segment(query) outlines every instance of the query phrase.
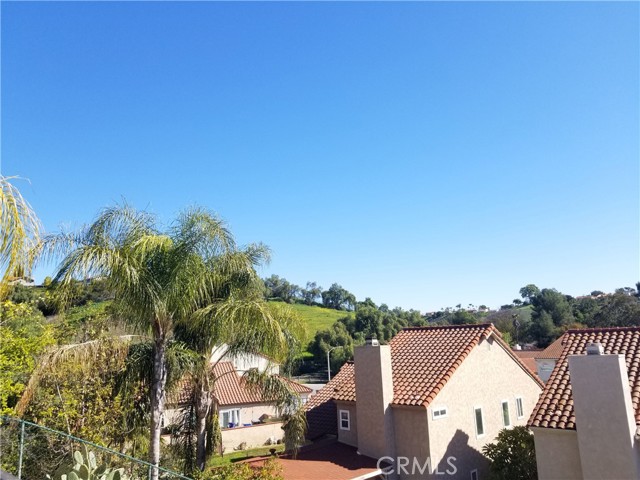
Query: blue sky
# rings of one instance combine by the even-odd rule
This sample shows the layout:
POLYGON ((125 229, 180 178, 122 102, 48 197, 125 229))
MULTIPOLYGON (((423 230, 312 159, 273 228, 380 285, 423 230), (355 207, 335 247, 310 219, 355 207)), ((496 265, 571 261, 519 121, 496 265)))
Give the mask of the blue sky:
MULTIPOLYGON (((273 248, 273 261, 262 273, 276 273, 300 285, 311 279, 326 288, 336 281, 362 299, 426 311, 466 303, 498 306, 517 297, 520 286, 532 283, 574 295, 631 285, 640 280, 639 135, 640 12, 638 3, 213 3, 2 2, 2 173, 30 179, 18 185, 50 231, 91 221, 101 208, 123 198, 168 222, 180 209, 193 203, 209 207, 225 218, 241 243, 261 241, 273 248)), ((38 280, 52 270, 52 266, 36 270, 38 280)))

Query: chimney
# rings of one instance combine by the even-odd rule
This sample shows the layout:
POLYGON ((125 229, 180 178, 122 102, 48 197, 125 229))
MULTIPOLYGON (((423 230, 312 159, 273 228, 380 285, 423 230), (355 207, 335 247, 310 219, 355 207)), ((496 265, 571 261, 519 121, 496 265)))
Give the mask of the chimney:
POLYGON ((587 344, 587 355, 570 355, 568 360, 576 421, 576 428, 583 475, 584 480, 608 478, 638 478, 638 454, 634 447, 636 427, 635 417, 624 355, 604 354, 604 349, 600 343, 587 344))
POLYGON ((376 338, 368 338, 364 346, 354 348, 355 383, 356 391, 356 409, 358 452, 364 455, 374 458, 379 458, 383 456, 394 456, 394 438, 390 404, 393 399, 393 390, 390 346, 380 345, 376 338))

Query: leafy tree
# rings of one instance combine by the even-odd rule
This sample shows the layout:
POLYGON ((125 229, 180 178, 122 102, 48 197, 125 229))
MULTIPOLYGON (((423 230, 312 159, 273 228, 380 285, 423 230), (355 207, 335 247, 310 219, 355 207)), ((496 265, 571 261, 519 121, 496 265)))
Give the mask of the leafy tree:
MULTIPOLYGON (((166 231, 160 231, 153 216, 125 205, 105 209, 91 225, 74 234, 62 234, 46 237, 41 247, 44 257, 63 257, 54 280, 60 287, 62 299, 77 279, 100 276, 106 283, 107 289, 114 294, 113 307, 115 315, 145 335, 149 335, 150 343, 143 344, 135 362, 129 362, 129 372, 137 371, 139 380, 149 387, 150 409, 150 436, 149 459, 152 464, 159 465, 161 425, 165 405, 167 384, 170 379, 170 350, 177 327, 188 325, 196 318, 216 332, 219 341, 231 344, 236 332, 275 333, 279 326, 274 322, 265 322, 263 317, 256 317, 250 314, 263 300, 234 297, 234 285, 225 281, 229 275, 235 276, 240 283, 243 278, 254 277, 253 258, 262 256, 264 248, 254 244, 241 251, 223 222, 206 210, 195 208, 183 212, 166 231)), ((158 469, 153 469, 151 479, 158 480, 158 469)))
POLYGON ((540 293, 540 289, 535 285, 533 284, 529 284, 521 288, 519 292, 522 298, 530 302, 536 296, 540 293))
POLYGON ((321 298, 322 291, 322 287, 318 286, 316 282, 307 282, 306 288, 301 290, 302 299, 305 304, 309 305, 313 305, 317 299, 321 298))
POLYGON ((485 445, 482 450, 485 455, 491 460, 490 473, 493 480, 537 480, 537 466, 535 452, 535 445, 532 433, 525 426, 515 426, 514 428, 501 430, 497 438, 497 442, 485 445))
POLYGON ((605 293, 599 290, 595 290, 590 293, 590 295, 593 297, 597 297, 601 295, 605 295, 603 294, 605 293))
POLYGON ((47 325, 43 316, 34 306, 25 303, 17 304, 5 300, 0 306, 0 414, 13 414, 15 406, 26 385, 35 365, 37 357, 43 353, 47 347, 54 343, 53 330, 51 325, 47 325))
POLYGON ((450 324, 454 325, 473 324, 477 323, 477 320, 473 314, 464 310, 459 309, 451 315, 449 320, 450 324))
POLYGON ((550 315, 555 326, 559 327, 568 325, 574 321, 571 305, 566 297, 555 289, 550 289, 544 288, 539 294, 532 298, 531 303, 533 308, 532 315, 532 321, 537 321, 544 312, 550 315))
POLYGON ((41 228, 40 222, 29 204, 23 197, 17 188, 10 182, 17 177, 7 177, 0 175, 0 301, 4 299, 7 293, 9 279, 13 277, 21 277, 29 273, 33 259, 31 252, 38 240, 41 228))
POLYGON ((529 336, 535 341, 536 341, 539 347, 543 348, 549 345, 559 336, 560 332, 558 328, 554 324, 552 316, 547 311, 543 311, 534 317, 532 315, 532 321, 529 327, 529 336))
POLYGON ((321 295, 322 297, 322 302, 325 307, 340 310, 346 309, 351 310, 356 306, 356 299, 354 295, 335 282, 327 291, 323 291, 321 295))
POLYGON ((287 280, 276 275, 272 275, 268 278, 264 279, 264 283, 266 291, 265 298, 272 299, 280 299, 287 303, 292 303, 301 290, 300 287, 287 281, 287 280))
POLYGON ((620 327, 631 326, 640 326, 640 302, 638 298, 634 296, 629 296, 623 293, 618 293, 605 298, 603 305, 589 317, 584 322, 590 327, 597 327, 616 326, 620 327))

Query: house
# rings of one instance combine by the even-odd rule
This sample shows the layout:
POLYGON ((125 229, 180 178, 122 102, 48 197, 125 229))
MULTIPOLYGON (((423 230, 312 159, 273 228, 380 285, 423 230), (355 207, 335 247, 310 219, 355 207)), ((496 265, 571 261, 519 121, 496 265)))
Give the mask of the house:
POLYGON ((492 324, 405 328, 392 339, 389 345, 380 345, 374 339, 355 349, 354 362, 345 364, 337 375, 306 404, 309 438, 335 434, 339 442, 357 448, 359 454, 376 459, 384 459, 390 463, 389 478, 432 478, 469 479, 487 478, 488 460, 481 454, 482 446, 493 441, 501 429, 526 423, 542 389, 542 383, 516 356, 492 324))
POLYGON ((638 429, 640 422, 640 327, 569 330, 562 336, 560 356, 528 423, 534 434, 539 480, 616 479, 639 478, 640 455, 638 429))
MULTIPOLYGON (((214 378, 213 396, 221 430, 222 446, 225 451, 237 450, 279 442, 283 437, 282 423, 279 419, 281 414, 274 403, 248 387, 243 377, 244 372, 253 368, 277 375, 280 366, 262 355, 244 355, 227 358, 218 351, 214 351, 212 358, 212 378, 214 378)), ((182 407, 188 404, 191 393, 191 383, 185 379, 174 393, 168 397, 168 404, 165 413, 165 425, 177 423, 182 407)), ((291 391, 299 395, 302 403, 306 403, 312 389, 284 377, 279 377, 287 384, 291 391)))
POLYGON ((534 356, 535 360, 537 373, 541 380, 546 383, 548 380, 563 350, 563 345, 564 337, 561 336, 546 348, 534 356))
POLYGON ((515 346, 517 347, 513 349, 513 353, 517 356, 527 368, 537 375, 538 368, 537 367, 536 359, 535 357, 539 355, 543 352, 543 349, 523 349, 518 345, 515 346))

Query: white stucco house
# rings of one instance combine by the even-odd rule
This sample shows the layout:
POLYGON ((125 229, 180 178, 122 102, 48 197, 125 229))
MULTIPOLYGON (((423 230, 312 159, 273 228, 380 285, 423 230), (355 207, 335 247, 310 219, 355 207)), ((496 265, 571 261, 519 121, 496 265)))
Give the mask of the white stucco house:
POLYGON ((387 478, 412 479, 430 478, 476 480, 487 477, 488 461, 481 452, 483 446, 493 441, 501 429, 526 424, 544 384, 519 360, 492 324, 406 328, 396 335, 388 345, 378 345, 375 340, 355 349, 354 362, 345 364, 338 374, 306 404, 310 439, 335 435, 340 442, 357 448, 358 454, 377 459, 386 457, 393 471, 389 470, 387 478))
MULTIPOLYGON (((225 451, 229 451, 266 445, 278 442, 283 438, 282 422, 278 420, 280 413, 274 403, 257 392, 247 387, 243 377, 244 372, 254 368, 275 375, 279 375, 279 365, 263 355, 251 355, 225 356, 225 347, 220 347, 213 351, 211 359, 211 375, 214 380, 213 395, 221 430, 222 446, 225 451)), ((188 381, 184 381, 168 398, 164 424, 168 426, 177 421, 182 407, 188 403, 191 393, 191 386, 188 381)), ((302 403, 306 403, 308 397, 312 391, 310 388, 281 376, 288 385, 291 391, 298 394, 302 403)))

